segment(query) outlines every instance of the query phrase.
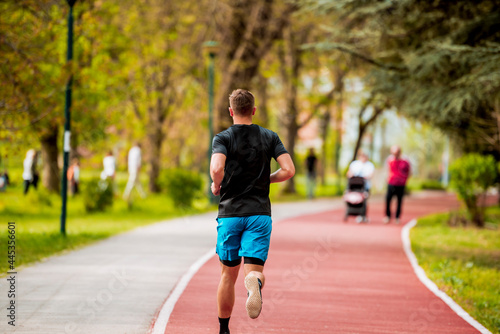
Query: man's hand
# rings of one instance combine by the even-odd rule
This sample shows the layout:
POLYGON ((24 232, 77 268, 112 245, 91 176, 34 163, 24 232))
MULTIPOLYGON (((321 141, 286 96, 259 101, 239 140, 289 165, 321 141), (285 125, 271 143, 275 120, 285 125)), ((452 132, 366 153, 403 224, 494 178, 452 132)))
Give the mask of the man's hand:
POLYGON ((221 186, 216 187, 214 182, 212 182, 211 186, 211 190, 213 194, 213 195, 218 196, 220 194, 221 186))

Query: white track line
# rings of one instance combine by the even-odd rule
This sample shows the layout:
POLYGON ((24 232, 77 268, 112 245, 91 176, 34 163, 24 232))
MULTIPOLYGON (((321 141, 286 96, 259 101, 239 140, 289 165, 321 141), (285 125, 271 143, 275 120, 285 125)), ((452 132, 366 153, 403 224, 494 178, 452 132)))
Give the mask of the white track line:
POLYGON ((418 261, 411 248, 410 235, 410 230, 417 224, 417 220, 415 218, 403 227, 401 234, 404 250, 412 266, 415 273, 421 282, 433 293, 447 304, 456 314, 462 318, 481 333, 486 334, 491 334, 491 332, 473 318, 452 299, 445 293, 438 288, 436 284, 427 277, 423 268, 419 266, 418 261))
POLYGON ((163 305, 160 311, 156 320, 153 329, 149 332, 152 334, 164 334, 166 330, 167 323, 176 303, 182 294, 192 278, 205 263, 215 255, 215 250, 211 249, 194 263, 182 277, 172 292, 163 305))

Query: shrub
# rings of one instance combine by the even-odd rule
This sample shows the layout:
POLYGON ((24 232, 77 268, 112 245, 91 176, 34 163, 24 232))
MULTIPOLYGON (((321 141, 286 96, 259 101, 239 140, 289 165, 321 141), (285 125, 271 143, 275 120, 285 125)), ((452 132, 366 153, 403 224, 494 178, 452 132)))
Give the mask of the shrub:
POLYGON ((445 190, 445 189, 440 181, 436 180, 425 180, 421 182, 420 187, 423 190, 445 190))
POLYGON ((487 188, 494 185, 497 173, 496 168, 496 162, 492 156, 484 156, 477 154, 467 154, 454 162, 450 167, 451 179, 451 186, 456 189, 459 197, 464 203, 471 219, 474 224, 480 227, 484 227, 484 206, 478 205, 478 199, 481 198, 485 201, 487 188))
POLYGON ((162 173, 161 181, 168 195, 173 201, 176 206, 186 207, 190 207, 194 199, 201 191, 203 183, 202 177, 198 173, 181 169, 171 169, 162 173))
POLYGON ((83 198, 85 209, 88 212, 105 211, 106 208, 112 205, 113 201, 113 189, 111 182, 99 179, 93 179, 88 181, 84 189, 83 194, 83 198))

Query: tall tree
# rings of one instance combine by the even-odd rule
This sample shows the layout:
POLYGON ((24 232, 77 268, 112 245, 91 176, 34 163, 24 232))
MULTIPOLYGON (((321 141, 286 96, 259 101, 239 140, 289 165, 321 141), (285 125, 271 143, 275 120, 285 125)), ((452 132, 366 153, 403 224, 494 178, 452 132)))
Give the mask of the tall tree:
POLYGON ((61 73, 61 65, 58 61, 63 55, 63 44, 59 42, 58 35, 64 36, 64 31, 57 23, 59 17, 64 17, 61 5, 56 6, 54 1, 26 1, 22 2, 0 2, 0 11, 3 13, 1 23, 0 51, 2 55, 0 63, 0 80, 3 84, 0 90, 0 105, 2 116, 2 126, 9 131, 5 134, 10 137, 9 132, 21 132, 25 136, 38 139, 41 144, 43 165, 42 182, 49 191, 59 191, 59 169, 57 164, 58 150, 58 126, 61 122, 62 100, 61 98, 67 71, 61 73))
POLYGON ((204 38, 203 29, 203 22, 197 21, 193 14, 200 10, 195 2, 188 2, 149 0, 144 3, 129 1, 127 6, 123 6, 122 10, 124 15, 131 12, 137 14, 134 19, 121 23, 124 34, 134 43, 134 47, 127 51, 126 76, 130 88, 128 92, 128 101, 135 116, 135 122, 141 126, 146 139, 146 158, 148 163, 149 187, 150 192, 157 192, 161 189, 158 180, 161 167, 162 147, 168 135, 167 128, 168 120, 173 110, 180 108, 183 104, 187 93, 192 89, 193 74, 201 72, 200 68, 203 64, 192 60, 191 55, 196 54, 201 55, 201 46, 204 38))
MULTIPOLYGON (((335 29, 329 29, 330 37, 317 45, 320 49, 338 50, 348 53, 372 66, 368 80, 372 89, 390 98, 391 102, 401 113, 437 126, 453 136, 462 138, 462 149, 469 150, 491 151, 491 134, 499 132, 495 116, 500 84, 500 72, 497 67, 500 60, 500 0, 465 1, 453 2, 441 0, 428 2, 415 0, 390 2, 370 1, 341 1, 329 2, 308 0, 302 2, 306 7, 321 15, 334 15, 338 18, 335 29)), ((494 147, 493 153, 500 158, 500 151, 494 147)))
POLYGON ((215 126, 218 133, 232 124, 228 110, 228 97, 233 89, 239 88, 251 89, 252 79, 257 75, 261 61, 271 49, 274 42, 281 38, 283 29, 291 14, 297 7, 279 0, 262 0, 250 1, 238 0, 236 1, 228 1, 225 5, 225 18, 222 23, 218 23, 217 29, 220 33, 218 38, 221 43, 220 61, 219 66, 223 69, 220 84, 217 89, 215 126))

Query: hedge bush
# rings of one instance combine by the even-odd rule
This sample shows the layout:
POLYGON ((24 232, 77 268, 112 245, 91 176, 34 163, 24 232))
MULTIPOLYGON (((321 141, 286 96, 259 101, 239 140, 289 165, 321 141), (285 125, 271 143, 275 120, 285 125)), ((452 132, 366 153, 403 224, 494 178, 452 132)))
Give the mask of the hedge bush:
POLYGON ((497 173, 497 169, 495 159, 491 156, 485 156, 474 153, 465 155, 457 160, 450 166, 451 182, 452 187, 457 191, 459 197, 464 203, 471 219, 474 224, 480 227, 484 227, 484 207, 478 203, 479 198, 485 199, 487 189, 495 184, 497 173))
POLYGON ((83 199, 86 212, 91 212, 104 211, 113 204, 113 189, 111 182, 99 179, 93 179, 86 182, 83 193, 83 199))
POLYGON ((198 173, 181 169, 171 169, 163 172, 161 178, 161 182, 168 195, 173 201, 176 206, 187 207, 191 207, 193 201, 201 192, 203 184, 203 180, 200 174, 198 173))

